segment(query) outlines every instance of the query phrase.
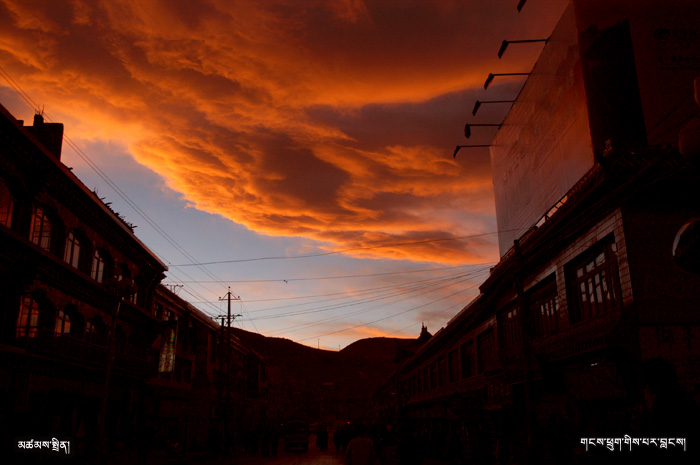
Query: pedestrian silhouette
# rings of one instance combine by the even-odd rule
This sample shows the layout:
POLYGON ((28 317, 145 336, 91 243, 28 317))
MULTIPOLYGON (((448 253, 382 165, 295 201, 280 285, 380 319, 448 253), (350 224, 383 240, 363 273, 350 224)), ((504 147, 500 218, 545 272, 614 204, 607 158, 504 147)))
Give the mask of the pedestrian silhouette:
POLYGON ((349 465, 371 465, 374 463, 375 455, 374 445, 371 439, 367 437, 367 432, 365 426, 361 424, 356 426, 355 430, 356 436, 348 444, 346 452, 346 456, 349 465))

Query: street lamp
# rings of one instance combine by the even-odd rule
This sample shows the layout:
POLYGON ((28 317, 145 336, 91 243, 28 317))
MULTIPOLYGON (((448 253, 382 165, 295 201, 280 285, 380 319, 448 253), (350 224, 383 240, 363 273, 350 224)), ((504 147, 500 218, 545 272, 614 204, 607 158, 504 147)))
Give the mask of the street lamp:
POLYGON ((500 59, 510 43, 526 43, 543 42, 547 43, 549 39, 548 38, 546 39, 539 39, 517 40, 503 40, 503 41, 500 48, 498 52, 498 58, 500 59))
POLYGON ((516 101, 512 100, 499 100, 485 101, 481 101, 477 100, 475 103, 472 113, 474 117, 482 104, 486 103, 490 104, 495 103, 512 103, 516 101))
POLYGON ((531 73, 489 73, 484 85, 484 88, 487 89, 490 84, 495 77, 500 76, 526 76, 530 74, 531 73))
POLYGON ((471 128, 472 126, 477 127, 496 127, 500 128, 503 124, 473 124, 467 123, 464 130, 464 134, 467 139, 469 139, 471 135, 471 128))
POLYGON ((492 145, 457 145, 455 149, 453 154, 453 158, 456 158, 457 153, 458 153, 461 148, 482 148, 489 147, 492 145))

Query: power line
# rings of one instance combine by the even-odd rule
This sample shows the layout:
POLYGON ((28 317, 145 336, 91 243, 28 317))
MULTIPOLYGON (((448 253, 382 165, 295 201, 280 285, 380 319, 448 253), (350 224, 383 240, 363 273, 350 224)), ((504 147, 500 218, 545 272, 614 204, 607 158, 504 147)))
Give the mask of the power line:
MULTIPOLYGON (((393 297, 413 293, 427 289, 432 289, 428 292, 432 292, 457 283, 468 280, 471 276, 460 275, 462 276, 454 277, 440 281, 433 281, 416 285, 412 288, 397 290, 399 291, 387 292, 348 303, 340 304, 335 304, 314 309, 310 309, 257 317, 254 319, 259 320, 292 316, 331 310, 367 303, 379 300, 384 300, 393 297), (438 287, 434 287, 447 281, 449 284, 438 287)), ((328 300, 336 300, 349 298, 355 296, 349 296, 341 298, 328 300)), ((308 305, 306 304, 296 304, 299 305, 308 305)))
MULTIPOLYGON (((439 238, 362 247, 358 247, 326 252, 322 252, 293 256, 266 257, 210 262, 199 262, 161 227, 143 210, 115 183, 90 158, 76 143, 66 136, 66 144, 71 147, 80 158, 140 216, 160 235, 172 246, 192 263, 180 265, 168 264, 173 267, 198 266, 205 274, 214 279, 213 283, 226 284, 203 266, 222 263, 235 263, 264 260, 271 260, 305 258, 334 255, 361 250, 368 250, 391 247, 400 247, 421 244, 460 240, 485 236, 497 233, 497 231, 458 237, 439 238)), ((4 69, 0 68, 1 73, 22 99, 35 109, 40 108, 4 69)), ((204 299, 194 289, 190 290, 184 289, 187 293, 197 298, 204 299)), ((191 280, 192 283, 202 285, 208 281, 199 281, 191 280)), ((309 280, 313 278, 297 278, 298 281, 309 280)), ((253 318, 247 318, 254 325, 253 318)), ((187 277, 191 277, 181 270, 187 277)), ((203 299, 203 303, 210 304, 203 299)))
MULTIPOLYGON (((437 271, 452 269, 490 265, 495 265, 497 262, 489 262, 487 263, 481 263, 461 265, 441 267, 426 268, 417 270, 411 270, 390 272, 335 276, 328 276, 297 278, 260 279, 242 280, 226 280, 225 283, 253 283, 276 282, 282 282, 286 283, 298 281, 305 281, 328 280, 371 277, 393 275, 400 274, 417 273, 437 271)), ((178 281, 178 283, 214 283, 219 281, 194 280, 196 281, 178 281)))
MULTIPOLYGON (((336 321, 341 319, 371 311, 381 307, 386 309, 386 304, 380 304, 354 312, 319 320, 307 323, 303 323, 292 326, 279 329, 267 332, 269 334, 273 334, 282 332, 286 333, 298 331, 298 330, 318 325, 332 321, 336 321)), ((464 281, 467 279, 432 289, 426 293, 424 295, 446 288, 464 281)), ((407 295, 391 303, 392 304, 396 304, 407 300, 410 298, 414 298, 417 296, 407 295)), ((479 284, 475 284, 457 293, 463 292, 470 290, 479 284)), ((438 299, 425 305, 428 305, 443 299, 438 299)), ((349 306, 352 304, 336 307, 339 308, 349 306)), ((413 308, 421 308, 423 305, 413 308)), ((456 294, 456 293, 452 293, 449 297, 456 294)))
POLYGON ((360 327, 369 325, 377 322, 386 320, 424 307, 451 297, 460 293, 470 290, 478 284, 469 287, 432 301, 391 315, 368 322, 367 322, 350 327, 335 331, 295 341, 296 342, 301 342, 312 339, 326 336, 343 332, 360 327))
MULTIPOLYGON (((442 282, 456 279, 472 277, 481 273, 486 270, 482 268, 468 273, 461 273, 415 281, 391 285, 357 290, 350 293, 345 292, 341 293, 332 293, 324 295, 322 294, 313 297, 323 297, 337 295, 342 295, 343 297, 319 300, 310 302, 305 302, 255 310, 254 312, 267 311, 277 309, 314 304, 336 300, 346 299, 374 293, 373 291, 384 291, 398 288, 402 291, 409 289, 420 287, 427 287, 442 282)), ((268 299, 271 300, 279 300, 277 299, 268 299)), ((382 293, 376 293, 379 295, 382 293)))
POLYGON ((235 263, 269 260, 280 260, 308 258, 341 254, 348 252, 362 250, 371 250, 380 248, 408 246, 419 244, 449 241, 453 241, 481 237, 506 232, 525 231, 529 228, 520 228, 518 229, 498 231, 491 231, 477 234, 447 238, 440 238, 417 241, 394 243, 371 246, 350 248, 334 251, 298 255, 261 257, 242 259, 223 260, 207 262, 195 262, 170 266, 177 267, 183 267, 207 265, 235 263))
MULTIPOLYGON (((81 148, 69 137, 64 134, 64 139, 67 145, 71 147, 74 151, 106 184, 116 192, 118 196, 140 216, 149 225, 171 245, 186 258, 194 262, 196 261, 194 257, 181 246, 125 193, 105 172, 101 170, 81 148)), ((31 107, 36 111, 39 111, 39 106, 4 69, 0 66, 0 73, 10 85, 15 92, 31 107)), ((211 273, 202 265, 197 265, 205 274, 213 279, 218 283, 225 286, 225 283, 216 276, 211 273)), ((42 115, 50 122, 53 120, 41 111, 42 115)), ((193 278, 183 272, 188 277, 192 280, 193 278)), ((191 291, 187 293, 194 295, 191 291)), ((196 298, 204 298, 200 296, 196 298)))
MULTIPOLYGON (((323 294, 319 294, 296 296, 291 296, 275 298, 244 300, 248 303, 280 301, 308 299, 319 297, 328 297, 340 295, 344 298, 351 297, 363 292, 401 287, 427 281, 438 280, 455 276, 461 276, 468 275, 471 273, 478 273, 491 267, 490 266, 485 268, 478 268, 466 273, 462 272, 422 279, 415 281, 408 281, 384 286, 356 289, 350 291, 336 292, 323 294)), ((304 305, 311 303, 315 303, 325 301, 321 301, 296 304, 289 305, 289 306, 304 305)), ((281 307, 272 307, 271 309, 287 307, 285 306, 281 307)), ((256 310, 252 312, 263 311, 261 310, 256 310)), ((336 299, 327 299, 331 301, 336 299)))

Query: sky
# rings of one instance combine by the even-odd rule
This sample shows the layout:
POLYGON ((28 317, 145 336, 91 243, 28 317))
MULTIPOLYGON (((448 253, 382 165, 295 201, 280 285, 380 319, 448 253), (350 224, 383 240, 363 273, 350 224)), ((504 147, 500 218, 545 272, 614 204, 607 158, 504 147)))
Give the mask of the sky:
POLYGON ((62 160, 80 179, 136 227, 136 235, 170 267, 164 283, 211 317, 227 312, 224 298, 230 285, 236 327, 282 338, 334 351, 364 337, 417 337, 423 322, 433 334, 478 294, 478 286, 498 260, 497 231, 488 149, 464 149, 453 159, 454 145, 490 143, 495 128, 475 128, 469 141, 463 135, 464 123, 498 123, 507 115, 508 104, 484 104, 475 118, 471 113, 476 100, 514 100, 523 82, 523 77, 497 78, 486 91, 483 86, 488 73, 530 72, 543 46, 539 43, 511 45, 501 60, 496 56, 502 40, 547 38, 567 4, 565 0, 529 0, 519 13, 516 0, 446 0, 424 1, 362 0, 327 1, 131 0, 0 0, 0 102, 17 118, 30 122, 38 109, 51 121, 65 124, 65 139, 62 160))

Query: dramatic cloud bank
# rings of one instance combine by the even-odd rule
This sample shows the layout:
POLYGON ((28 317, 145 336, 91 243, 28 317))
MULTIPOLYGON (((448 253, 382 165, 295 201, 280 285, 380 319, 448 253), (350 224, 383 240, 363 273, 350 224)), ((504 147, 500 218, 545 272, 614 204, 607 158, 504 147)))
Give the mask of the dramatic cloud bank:
MULTIPOLYGON (((520 16, 513 1, 360 1, 149 0, 57 1, 0 0, 0 64, 54 119, 64 122, 71 137, 124 141, 136 159, 162 176, 196 208, 221 215, 262 234, 305 237, 325 242, 328 251, 475 235, 469 239, 424 242, 409 246, 383 247, 351 252, 363 256, 452 263, 481 262, 495 258, 494 237, 480 234, 494 231, 492 188, 486 151, 463 152, 455 162, 451 154, 476 98, 484 98, 482 85, 488 72, 530 70, 539 49, 512 54, 506 64, 495 57, 501 39, 548 35, 565 2, 531 2, 520 16)), ((500 91, 518 92, 512 85, 500 91)))

